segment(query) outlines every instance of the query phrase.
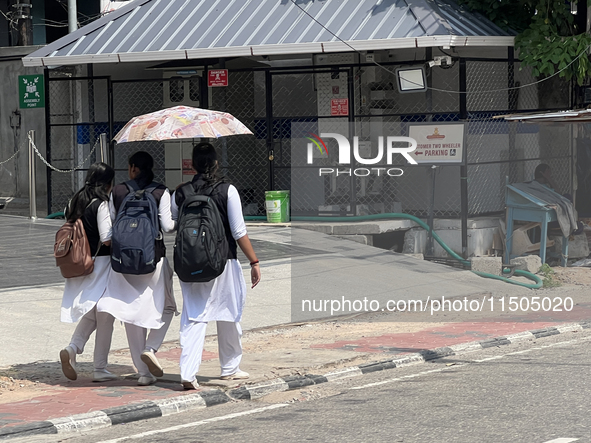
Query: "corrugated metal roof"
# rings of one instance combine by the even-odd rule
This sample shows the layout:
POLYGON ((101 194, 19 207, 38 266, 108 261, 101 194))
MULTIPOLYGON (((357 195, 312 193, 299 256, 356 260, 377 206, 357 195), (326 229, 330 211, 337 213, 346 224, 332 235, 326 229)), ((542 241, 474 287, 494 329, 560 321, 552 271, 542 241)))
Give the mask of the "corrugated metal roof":
POLYGON ((499 116, 494 117, 496 118, 503 118, 509 121, 521 121, 529 123, 586 123, 591 122, 591 109, 581 109, 579 110, 555 111, 538 113, 518 114, 514 114, 499 116))
POLYGON ((27 66, 166 60, 259 55, 292 54, 351 51, 352 49, 332 34, 337 35, 357 50, 369 50, 442 46, 513 46, 513 37, 483 17, 466 11, 449 0, 295 0, 296 4, 289 0, 137 0, 25 57, 22 62, 27 66))

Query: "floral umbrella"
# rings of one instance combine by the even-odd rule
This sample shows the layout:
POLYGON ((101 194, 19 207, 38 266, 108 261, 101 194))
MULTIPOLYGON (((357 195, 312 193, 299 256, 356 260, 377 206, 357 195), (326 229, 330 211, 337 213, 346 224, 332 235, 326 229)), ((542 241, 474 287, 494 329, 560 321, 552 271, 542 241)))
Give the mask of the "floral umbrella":
POLYGON ((155 141, 194 138, 216 138, 233 135, 252 135, 251 131, 242 123, 230 114, 223 112, 183 106, 174 107, 135 117, 128 122, 125 126, 113 139, 119 143, 154 140, 155 141))

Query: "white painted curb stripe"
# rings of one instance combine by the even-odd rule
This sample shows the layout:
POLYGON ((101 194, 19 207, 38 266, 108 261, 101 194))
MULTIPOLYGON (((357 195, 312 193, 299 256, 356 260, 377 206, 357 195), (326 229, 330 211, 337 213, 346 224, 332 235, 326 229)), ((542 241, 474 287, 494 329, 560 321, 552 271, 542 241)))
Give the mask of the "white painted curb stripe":
POLYGON ((324 374, 324 376, 329 382, 338 379, 363 375, 361 369, 357 366, 348 368, 324 374))
POLYGON ((571 332, 578 332, 583 331, 583 329, 581 325, 573 323, 573 324, 562 325, 560 326, 556 326, 556 328, 560 333, 571 332))
POLYGON ((254 385, 252 386, 245 386, 247 390, 250 394, 251 399, 255 399, 260 398, 272 392, 280 392, 289 390, 289 386, 288 383, 281 379, 277 379, 279 380, 274 380, 268 383, 254 385))
POLYGON ((535 338, 535 335, 528 331, 523 332, 509 335, 505 336, 511 343, 517 343, 522 341, 526 341, 535 338))
POLYGON ((72 416, 47 420, 50 422, 56 427, 58 434, 75 432, 85 430, 83 431, 98 429, 111 426, 113 424, 107 414, 102 411, 95 411, 95 412, 73 415, 72 416))
MULTIPOLYGON (((73 415, 68 417, 46 420, 54 425, 59 434, 79 432, 111 426, 112 422, 107 413, 100 411, 90 413, 73 415)), ((206 400, 199 394, 194 394, 152 401, 160 410, 163 416, 169 415, 194 409, 207 408, 206 400)), ((276 379, 254 385, 240 387, 250 393, 250 399, 256 399, 272 393, 290 390, 288 382, 283 379, 276 379)), ((219 418, 206 420, 165 430, 112 440, 103 443, 113 443, 191 426, 198 426, 215 421, 223 420, 271 409, 286 406, 284 403, 262 408, 243 413, 233 414, 219 418)), ((499 359, 512 355, 522 354, 545 348, 557 346, 566 346, 575 342, 591 340, 591 336, 541 346, 474 361, 475 364, 499 359)), ((393 363, 398 367, 420 364, 426 361, 421 353, 397 355, 395 359, 374 363, 375 365, 393 363)), ((334 371, 320 376, 327 381, 331 381, 364 375, 359 365, 334 371)), ((481 344, 487 340, 483 341, 459 344, 446 347, 452 351, 455 356, 485 349, 481 344)), ((535 339, 535 335, 528 331, 491 339, 501 342, 499 346, 535 339)), ((351 389, 362 389, 383 384, 415 377, 426 374, 445 371, 450 368, 432 370, 357 387, 351 389)), ((568 332, 577 332, 585 329, 581 323, 573 323, 564 325, 551 327, 560 334, 568 332)), ((570 438, 558 438, 544 443, 569 443, 579 440, 570 438)), ((314 380, 313 377, 300 376, 304 379, 314 380)), ((390 364, 384 369, 392 369, 390 364)), ((323 383, 317 379, 315 383, 323 383)), ((225 395, 229 395, 221 391, 225 395)))
POLYGON ((153 403, 160 407, 163 416, 167 416, 173 414, 195 409, 205 408, 206 404, 205 400, 200 395, 196 394, 197 395, 186 395, 167 399, 153 400, 153 403))
POLYGON ((194 422, 162 429, 149 431, 142 433, 110 440, 99 442, 97 443, 117 443, 128 440, 139 439, 146 437, 175 431, 188 428, 201 426, 210 423, 218 422, 266 411, 289 406, 286 404, 276 404, 269 406, 255 409, 238 413, 235 413, 194 422))
POLYGON ((420 354, 416 353, 415 354, 411 354, 407 356, 402 357, 395 359, 391 361, 396 364, 396 367, 401 367, 420 363, 424 363, 425 361, 424 357, 420 354))
POLYGON ((453 345, 448 347, 455 353, 465 353, 478 351, 483 349, 480 343, 474 342, 470 342, 472 343, 466 343, 453 345))

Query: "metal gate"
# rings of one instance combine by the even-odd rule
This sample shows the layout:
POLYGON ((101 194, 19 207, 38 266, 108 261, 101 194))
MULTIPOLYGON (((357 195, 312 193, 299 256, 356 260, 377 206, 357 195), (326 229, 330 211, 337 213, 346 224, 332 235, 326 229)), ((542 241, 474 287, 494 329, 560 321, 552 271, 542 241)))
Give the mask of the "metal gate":
POLYGON ((73 78, 57 73, 45 76, 47 96, 46 107, 47 161, 56 168, 66 172, 47 169, 48 197, 48 213, 63 211, 72 195, 83 186, 88 166, 97 160, 100 133, 107 133, 110 139, 113 135, 110 114, 111 105, 110 79, 106 77, 87 77, 73 78), (73 171, 78 165, 82 165, 80 169, 73 171))
POLYGON ((338 184, 327 177, 318 176, 319 167, 332 165, 336 160, 327 156, 316 159, 313 166, 304 161, 305 157, 306 139, 314 134, 338 132, 347 135, 353 114, 352 101, 350 95, 350 73, 348 69, 335 69, 284 71, 270 72, 269 79, 270 96, 271 132, 268 136, 271 144, 272 174, 274 189, 291 190, 291 205, 292 215, 316 215, 320 212, 339 213, 348 206, 355 205, 355 199, 352 190, 355 185, 355 177, 344 176, 339 178, 338 184), (330 108, 334 100, 340 100, 344 107, 338 109, 338 114, 330 108))

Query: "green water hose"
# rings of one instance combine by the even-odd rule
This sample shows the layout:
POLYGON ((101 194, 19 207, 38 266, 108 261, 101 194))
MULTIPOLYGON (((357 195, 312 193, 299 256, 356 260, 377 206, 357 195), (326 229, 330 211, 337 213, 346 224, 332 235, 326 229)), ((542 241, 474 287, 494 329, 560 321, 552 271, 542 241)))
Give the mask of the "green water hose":
MULTIPOLYGON (((405 219, 413 221, 423 228, 429 231, 429 226, 424 222, 418 218, 412 215, 401 213, 390 213, 386 214, 375 214, 359 216, 343 217, 303 217, 295 216, 291 217, 291 221, 314 222, 352 222, 389 219, 405 219)), ((506 277, 475 271, 471 271, 480 276, 498 280, 532 289, 540 289, 543 285, 542 279, 532 273, 525 271, 515 270, 513 275, 522 276, 535 282, 535 284, 530 284, 516 281, 506 277)), ((471 266, 470 261, 463 258, 456 253, 443 242, 436 232, 432 231, 432 236, 450 256, 465 266, 471 266)), ((260 221, 267 220, 265 216, 245 216, 246 221, 260 221)), ((503 273, 510 274, 510 270, 504 268, 503 273)))
POLYGON ((45 217, 47 219, 52 219, 61 218, 65 217, 65 216, 64 212, 58 212, 50 214, 45 217))

